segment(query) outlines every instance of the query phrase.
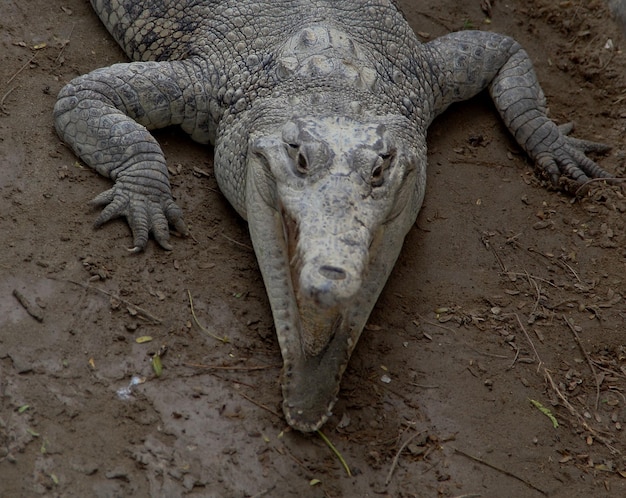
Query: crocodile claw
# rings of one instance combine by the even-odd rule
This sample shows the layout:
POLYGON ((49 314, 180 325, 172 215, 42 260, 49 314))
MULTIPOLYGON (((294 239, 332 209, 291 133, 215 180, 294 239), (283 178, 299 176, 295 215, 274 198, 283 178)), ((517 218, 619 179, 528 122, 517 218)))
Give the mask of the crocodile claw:
POLYGON ((569 122, 558 126, 559 130, 569 144, 574 147, 585 153, 589 153, 590 152, 603 154, 608 152, 612 149, 611 145, 598 142, 570 137, 569 135, 574 128, 574 122, 569 122))
POLYGON ((608 145, 586 140, 580 140, 566 135, 573 129, 573 124, 569 123, 559 126, 554 125, 556 138, 550 145, 543 144, 537 148, 543 149, 534 154, 537 165, 544 175, 549 177, 554 186, 564 185, 562 175, 567 178, 568 183, 574 182, 579 187, 587 182, 592 178, 602 178, 611 179, 615 177, 602 168, 595 162, 586 156, 586 152, 605 153, 612 148, 608 145))
POLYGON ((95 222, 95 226, 98 227, 111 220, 120 217, 125 217, 131 229, 133 236, 133 247, 128 250, 134 253, 144 250, 151 233, 157 242, 164 250, 171 250, 169 225, 185 237, 188 233, 181 209, 170 196, 164 196, 162 192, 156 192, 152 195, 135 192, 127 188, 118 181, 112 188, 100 194, 89 203, 96 206, 105 206, 95 222))

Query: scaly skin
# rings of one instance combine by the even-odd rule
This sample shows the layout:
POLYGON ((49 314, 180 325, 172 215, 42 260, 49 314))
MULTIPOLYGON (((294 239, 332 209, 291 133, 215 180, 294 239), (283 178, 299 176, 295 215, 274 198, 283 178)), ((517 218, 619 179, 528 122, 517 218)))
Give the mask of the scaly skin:
POLYGON ((57 132, 87 164, 114 181, 113 187, 93 201, 105 206, 96 224, 124 215, 133 231, 135 252, 143 250, 151 234, 163 248, 169 249, 169 225, 186 234, 182 212, 173 200, 162 150, 148 130, 179 124, 194 140, 215 145, 215 174, 224 194, 249 224, 250 233, 268 293, 284 362, 283 379, 284 413, 289 424, 304 432, 317 430, 330 415, 346 365, 422 204, 426 178, 426 131, 432 120, 452 103, 469 98, 487 87, 508 129, 537 165, 537 169, 557 184, 562 174, 581 184, 591 177, 611 177, 583 153, 595 144, 570 138, 546 116, 545 99, 527 54, 512 38, 479 31, 458 32, 421 45, 391 0, 262 1, 240 0, 91 0, 96 12, 132 60, 76 78, 61 90, 54 114, 57 132))

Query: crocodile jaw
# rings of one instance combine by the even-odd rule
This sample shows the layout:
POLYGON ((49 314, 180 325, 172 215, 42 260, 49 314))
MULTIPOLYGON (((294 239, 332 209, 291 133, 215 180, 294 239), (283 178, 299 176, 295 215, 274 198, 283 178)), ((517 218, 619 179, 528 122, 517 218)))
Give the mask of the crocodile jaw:
POLYGON ((299 297, 290 264, 288 241, 284 236, 283 219, 279 211, 268 208, 247 212, 251 236, 268 294, 274 318, 276 332, 283 359, 282 386, 284 415, 289 425, 303 432, 313 432, 320 428, 331 415, 339 390, 341 378, 368 318, 394 264, 402 244, 382 244, 382 232, 374 243, 388 248, 383 261, 373 261, 377 268, 361 286, 358 293, 342 306, 334 308, 325 308, 314 301, 299 297))
MULTIPOLYGON (((417 166, 415 156, 388 174, 389 195, 377 200, 366 194, 362 172, 335 154, 331 154, 323 172, 312 181, 299 182, 283 171, 283 166, 294 162, 289 157, 289 137, 274 138, 250 139, 246 183, 246 209, 250 233, 269 298, 284 364, 282 377, 283 409, 287 422, 302 433, 318 430, 330 416, 339 390, 340 380, 372 309, 395 263, 407 231, 413 223, 422 200, 425 171, 417 166)), ((353 135, 370 144, 376 138, 369 135, 377 127, 369 127, 367 133, 362 130, 339 130, 348 136, 353 135)), ((342 142, 337 152, 348 150, 356 144, 342 142)))

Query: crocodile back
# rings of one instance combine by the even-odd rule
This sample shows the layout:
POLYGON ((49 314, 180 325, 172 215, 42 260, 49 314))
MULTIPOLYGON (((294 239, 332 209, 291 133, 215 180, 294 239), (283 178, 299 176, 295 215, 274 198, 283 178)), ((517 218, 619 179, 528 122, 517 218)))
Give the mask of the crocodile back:
POLYGON ((179 60, 187 57, 192 50, 193 45, 198 38, 198 32, 202 25, 206 23, 204 13, 224 2, 206 0, 199 2, 184 0, 159 0, 150 2, 133 0, 90 0, 93 8, 107 29, 132 61, 154 61, 179 60))
MULTIPOLYGON (((380 55, 381 64, 397 65, 400 59, 413 57, 419 42, 393 0, 150 0, 90 0, 95 11, 114 38, 133 61, 149 61, 179 60, 195 55, 233 61, 238 58, 261 52, 271 53, 286 40, 307 25, 318 24, 345 30, 362 46, 380 55), (401 55, 396 51, 405 50, 401 55)), ((220 66, 216 59, 213 66, 220 66)))

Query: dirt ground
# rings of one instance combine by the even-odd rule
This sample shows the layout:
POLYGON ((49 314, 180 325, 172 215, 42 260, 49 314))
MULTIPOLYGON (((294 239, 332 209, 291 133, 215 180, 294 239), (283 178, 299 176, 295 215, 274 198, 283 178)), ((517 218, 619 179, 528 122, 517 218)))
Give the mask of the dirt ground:
MULTIPOLYGON (((174 129, 157 133, 169 160, 175 192, 194 237, 175 240, 172 253, 150 244, 145 254, 128 255, 129 232, 121 220, 94 231, 95 210, 86 204, 109 183, 81 165, 54 134, 51 114, 57 92, 72 77, 125 59, 84 0, 3 0, 0 11, 0 219, 3 241, 0 257, 0 496, 189 497, 536 497, 626 497, 626 225, 626 199, 618 188, 595 184, 589 195, 577 200, 544 187, 503 127, 486 95, 452 108, 431 127, 429 185, 425 205, 348 368, 334 415, 323 429, 352 470, 350 477, 322 439, 290 431, 280 413, 280 356, 265 292, 245 226, 218 191, 212 172, 212 153, 174 129), (150 357, 166 344, 161 377, 155 375, 150 357), (214 340, 195 323, 189 296, 199 324, 230 342, 214 340), (31 315, 16 295, 30 302, 31 315)), ((515 36, 530 53, 548 98, 553 120, 577 122, 576 136, 614 144, 614 150, 598 159, 605 169, 624 176, 626 165, 626 43, 600 0, 493 0, 490 23, 479 1, 401 2, 409 21, 424 40, 464 27, 492 30, 515 36)))

